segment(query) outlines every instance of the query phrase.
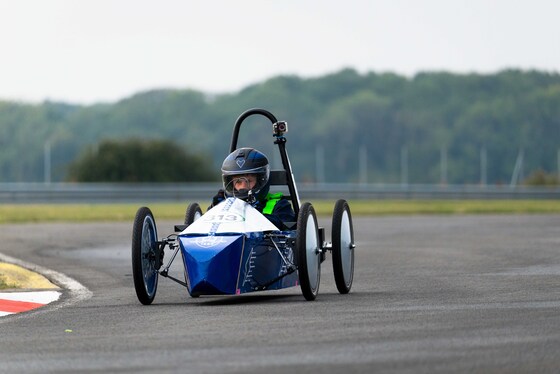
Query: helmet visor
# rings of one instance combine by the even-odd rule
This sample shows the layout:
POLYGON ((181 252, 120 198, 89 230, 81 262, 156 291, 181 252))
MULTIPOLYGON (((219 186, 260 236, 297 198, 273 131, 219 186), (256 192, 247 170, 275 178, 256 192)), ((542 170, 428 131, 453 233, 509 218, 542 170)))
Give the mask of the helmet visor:
POLYGON ((223 181, 225 193, 228 196, 233 196, 241 199, 245 199, 250 195, 256 196, 267 183, 268 181, 270 171, 268 165, 252 170, 234 173, 223 171, 223 181))

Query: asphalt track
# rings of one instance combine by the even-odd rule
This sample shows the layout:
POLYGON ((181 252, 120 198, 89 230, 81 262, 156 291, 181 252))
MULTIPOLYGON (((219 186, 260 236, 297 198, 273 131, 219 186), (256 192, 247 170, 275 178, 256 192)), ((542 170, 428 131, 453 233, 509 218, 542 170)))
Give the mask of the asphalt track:
MULTIPOLYGON (((554 373, 560 368, 560 215, 521 215, 517 216, 469 216, 361 218, 354 220, 357 248, 354 287, 349 295, 339 295, 334 284, 330 255, 323 264, 320 294, 315 302, 306 302, 298 288, 239 296, 190 298, 181 286, 161 278, 154 305, 142 306, 136 299, 131 277, 130 248, 131 223, 11 225, 0 225, 0 252, 74 278, 90 291, 71 290, 63 293, 59 301, 33 311, 0 318, 0 372, 112 372, 277 373, 295 372, 348 373, 384 372, 411 373, 489 372, 506 373, 554 373)), ((173 222, 157 222, 160 236, 171 229, 173 222)), ((329 226, 328 219, 319 218, 320 224, 329 226)))

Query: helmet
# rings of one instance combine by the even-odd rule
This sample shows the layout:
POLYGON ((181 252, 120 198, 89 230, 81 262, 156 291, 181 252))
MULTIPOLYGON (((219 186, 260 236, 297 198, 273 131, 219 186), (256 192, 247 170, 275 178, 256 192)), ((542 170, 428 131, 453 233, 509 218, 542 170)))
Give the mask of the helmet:
POLYGON ((268 158, 261 152, 252 148, 239 148, 227 156, 222 165, 221 169, 225 195, 229 197, 234 196, 241 199, 247 199, 250 195, 254 196, 257 200, 264 200, 269 190, 269 182, 270 168, 268 158), (237 176, 245 174, 252 174, 256 175, 257 179, 255 186, 249 190, 240 190, 238 191, 234 189, 233 179, 237 176))

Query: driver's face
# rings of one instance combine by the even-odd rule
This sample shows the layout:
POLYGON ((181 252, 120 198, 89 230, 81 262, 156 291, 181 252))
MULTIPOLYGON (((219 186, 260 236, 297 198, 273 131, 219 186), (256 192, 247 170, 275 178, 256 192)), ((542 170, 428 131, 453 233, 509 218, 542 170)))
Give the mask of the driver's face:
POLYGON ((249 190, 255 187, 257 180, 257 178, 255 174, 243 174, 245 175, 240 175, 234 178, 233 181, 233 185, 234 189, 239 191, 240 190, 244 189, 249 190))

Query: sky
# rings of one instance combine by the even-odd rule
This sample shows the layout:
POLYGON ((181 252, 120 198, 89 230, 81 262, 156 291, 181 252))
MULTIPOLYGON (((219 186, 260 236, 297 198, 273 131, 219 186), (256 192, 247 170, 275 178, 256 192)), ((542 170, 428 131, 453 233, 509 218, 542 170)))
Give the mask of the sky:
POLYGON ((0 100, 29 102, 56 101, 86 105, 102 102, 114 102, 139 92, 154 89, 195 89, 209 94, 234 93, 245 87, 279 75, 296 75, 303 78, 319 77, 346 68, 353 68, 360 72, 391 72, 410 77, 420 72, 431 71, 490 74, 508 68, 560 72, 560 28, 558 24, 560 1, 554 0, 66 0, 0 0, 0 100))

